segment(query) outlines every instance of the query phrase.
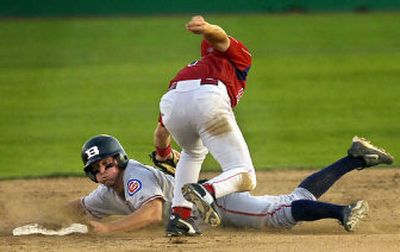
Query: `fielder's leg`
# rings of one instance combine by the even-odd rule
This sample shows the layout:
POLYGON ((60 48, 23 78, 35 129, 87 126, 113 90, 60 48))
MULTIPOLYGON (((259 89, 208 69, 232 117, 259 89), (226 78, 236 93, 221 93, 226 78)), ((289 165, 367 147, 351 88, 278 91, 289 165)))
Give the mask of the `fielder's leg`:
POLYGON ((180 92, 173 90, 164 95, 160 102, 160 109, 164 124, 175 140, 182 148, 181 156, 176 169, 174 195, 172 203, 172 213, 166 228, 166 232, 167 236, 198 235, 201 233, 196 224, 191 216, 192 203, 187 201, 182 195, 181 188, 185 183, 195 183, 198 179, 201 165, 207 153, 207 149, 203 145, 196 130, 191 123, 192 117, 197 113, 193 113, 195 104, 191 103, 195 96, 192 92, 180 92))
POLYGON ((218 226, 221 221, 215 206, 214 198, 219 198, 233 192, 248 191, 253 189, 256 184, 255 173, 248 148, 234 117, 230 104, 226 89, 224 85, 213 86, 213 84, 198 90, 196 94, 197 103, 200 108, 195 119, 199 135, 204 145, 218 162, 221 166, 223 172, 218 176, 209 180, 205 185, 194 183, 187 184, 182 189, 183 194, 186 199, 196 205, 205 222, 213 226, 218 226))

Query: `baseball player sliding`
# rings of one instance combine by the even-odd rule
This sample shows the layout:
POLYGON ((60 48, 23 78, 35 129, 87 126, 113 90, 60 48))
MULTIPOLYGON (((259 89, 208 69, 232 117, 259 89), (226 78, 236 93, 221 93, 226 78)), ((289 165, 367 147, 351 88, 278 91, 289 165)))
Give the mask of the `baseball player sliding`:
POLYGON ((170 220, 166 228, 166 233, 171 236, 180 235, 188 228, 196 230, 194 226, 190 224, 191 211, 194 203, 201 214, 205 222, 213 226, 218 226, 221 221, 214 200, 235 192, 250 191, 256 187, 256 177, 255 172, 247 145, 235 119, 232 107, 236 106, 244 92, 248 72, 251 66, 252 57, 249 51, 241 42, 230 36, 219 26, 208 23, 200 16, 194 16, 186 25, 187 31, 204 36, 201 45, 201 59, 195 61, 183 68, 170 83, 168 90, 160 100, 160 119, 154 134, 157 161, 173 157, 170 142, 172 136, 175 141, 182 149, 180 160, 176 168, 174 196, 172 202, 172 212, 170 220), (222 169, 222 173, 204 184, 197 183, 202 163, 206 156, 209 150, 222 169))
MULTIPOLYGON (((84 166, 84 172, 92 180, 100 185, 87 196, 70 203, 77 212, 93 217, 95 219, 89 222, 95 232, 100 233, 119 232, 136 230, 155 223, 160 223, 164 218, 168 219, 175 185, 175 181, 173 176, 153 167, 147 166, 129 158, 117 139, 108 135, 99 135, 90 139, 83 145, 81 155, 84 166), (111 215, 125 215, 119 219, 109 222, 99 222, 99 219, 111 215)), ((290 194, 275 196, 268 195, 260 196, 252 196, 249 192, 234 193, 217 198, 214 203, 215 210, 220 218, 223 225, 229 226, 261 228, 267 226, 282 228, 291 228, 301 221, 311 221, 328 218, 337 219, 346 231, 353 231, 368 210, 367 202, 363 200, 357 201, 348 205, 338 205, 317 201, 338 179, 352 170, 360 170, 380 164, 391 164, 393 160, 392 156, 383 150, 374 146, 365 139, 354 137, 346 156, 303 180, 290 194)), ((180 231, 177 235, 197 235, 202 234, 198 227, 200 214, 195 207, 190 217, 185 220, 179 219, 176 224, 180 231)), ((164 169, 174 163, 169 161, 155 163, 164 169)))

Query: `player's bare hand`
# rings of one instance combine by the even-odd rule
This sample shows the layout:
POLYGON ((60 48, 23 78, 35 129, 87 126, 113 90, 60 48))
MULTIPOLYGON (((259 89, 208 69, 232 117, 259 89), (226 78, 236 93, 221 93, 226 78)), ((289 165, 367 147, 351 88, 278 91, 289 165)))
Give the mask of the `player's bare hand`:
POLYGON ((202 34, 207 30, 210 25, 210 24, 206 22, 204 18, 201 16, 193 16, 191 20, 186 24, 186 29, 191 32, 197 34, 202 34))
POLYGON ((105 234, 110 232, 110 230, 107 224, 98 222, 99 221, 95 221, 91 220, 93 221, 89 221, 89 223, 95 233, 100 234, 105 234))

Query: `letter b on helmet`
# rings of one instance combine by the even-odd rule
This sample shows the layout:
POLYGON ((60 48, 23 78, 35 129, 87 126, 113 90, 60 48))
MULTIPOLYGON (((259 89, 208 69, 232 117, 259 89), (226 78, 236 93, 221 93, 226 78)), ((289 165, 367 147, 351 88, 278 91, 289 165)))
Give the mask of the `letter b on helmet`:
POLYGON ((91 158, 95 157, 95 156, 100 154, 99 150, 97 146, 94 146, 85 151, 86 155, 87 155, 87 159, 91 159, 91 158))

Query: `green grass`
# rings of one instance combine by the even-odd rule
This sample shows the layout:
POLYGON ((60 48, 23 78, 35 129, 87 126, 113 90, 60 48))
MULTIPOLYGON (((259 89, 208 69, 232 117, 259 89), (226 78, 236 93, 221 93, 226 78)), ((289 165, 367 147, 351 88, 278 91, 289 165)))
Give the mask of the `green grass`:
MULTIPOLYGON (((147 153, 152 152, 152 135, 158 115, 158 102, 169 81, 181 67, 198 57, 199 37, 186 33, 183 26, 190 16, 96 19, 67 19, 0 21, 0 163, 0 177, 39 176, 54 174, 81 174, 80 148, 85 140, 98 133, 107 133, 118 137, 132 158, 149 163, 147 153)), ((367 136, 379 145, 384 146, 396 156, 400 147, 400 34, 398 13, 375 14, 273 15, 210 16, 209 21, 219 23, 230 33, 245 42, 253 53, 253 66, 249 74, 248 88, 236 111, 237 118, 250 148, 254 163, 258 170, 265 168, 314 168, 322 166, 342 156, 348 148, 352 136, 357 134, 367 136)), ((219 169, 213 160, 206 159, 205 169, 219 169)))

